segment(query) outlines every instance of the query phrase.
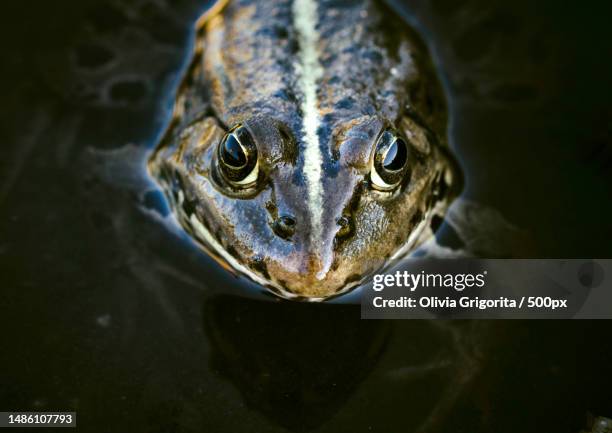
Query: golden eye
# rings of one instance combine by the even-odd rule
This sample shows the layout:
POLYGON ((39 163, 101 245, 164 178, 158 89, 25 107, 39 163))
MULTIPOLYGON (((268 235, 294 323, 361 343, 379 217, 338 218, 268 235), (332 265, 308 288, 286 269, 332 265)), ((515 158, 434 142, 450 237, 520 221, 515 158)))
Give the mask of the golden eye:
POLYGON ((248 130, 243 126, 239 124, 233 128, 227 133, 219 144, 218 149, 218 165, 221 172, 225 179, 232 184, 244 188, 250 186, 257 180, 259 169, 257 148, 248 130))
POLYGON ((409 147, 405 140, 390 130, 385 130, 381 135, 377 141, 370 175, 372 186, 376 189, 383 191, 388 191, 392 190, 398 186, 407 174, 409 163, 409 147))

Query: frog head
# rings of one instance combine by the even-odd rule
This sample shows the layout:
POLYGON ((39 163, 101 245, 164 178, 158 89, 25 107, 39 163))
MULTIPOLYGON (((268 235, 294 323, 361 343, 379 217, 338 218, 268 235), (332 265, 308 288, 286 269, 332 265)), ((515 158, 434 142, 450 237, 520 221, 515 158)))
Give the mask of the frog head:
POLYGON ((269 116, 246 116, 227 128, 213 117, 206 117, 193 122, 169 145, 160 147, 150 160, 150 168, 165 190, 181 225, 213 255, 234 269, 287 298, 323 299, 342 293, 360 283, 375 271, 415 248, 421 240, 434 214, 443 212, 453 194, 456 174, 455 163, 431 132, 411 115, 405 113, 397 123, 375 116, 363 116, 346 120, 335 120, 329 128, 328 140, 323 147, 316 141, 316 149, 309 149, 308 134, 298 123, 296 127, 269 116))

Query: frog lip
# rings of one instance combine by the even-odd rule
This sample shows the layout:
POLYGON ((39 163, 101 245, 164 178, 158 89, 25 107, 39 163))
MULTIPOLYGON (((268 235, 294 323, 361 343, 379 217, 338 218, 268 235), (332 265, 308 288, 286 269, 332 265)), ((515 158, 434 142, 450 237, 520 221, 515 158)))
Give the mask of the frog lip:
POLYGON ((266 267, 267 275, 275 292, 282 297, 292 299, 300 299, 312 301, 317 301, 340 295, 359 284, 364 278, 360 275, 351 274, 348 278, 347 274, 353 270, 340 267, 333 267, 332 264, 325 265, 317 255, 311 254, 301 258, 299 263, 283 262, 269 262, 266 267))
POLYGON ((285 299, 309 302, 319 302, 326 301, 332 298, 343 295, 362 283, 361 280, 345 283, 339 286, 330 285, 326 282, 315 284, 310 284, 308 278, 303 278, 302 280, 294 281, 288 286, 286 282, 282 281, 282 285, 278 282, 267 285, 270 290, 278 296, 285 299))

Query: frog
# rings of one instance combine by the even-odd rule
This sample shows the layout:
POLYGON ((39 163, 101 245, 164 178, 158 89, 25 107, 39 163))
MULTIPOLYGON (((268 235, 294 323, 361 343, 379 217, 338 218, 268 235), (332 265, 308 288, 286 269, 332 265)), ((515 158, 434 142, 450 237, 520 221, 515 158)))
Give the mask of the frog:
POLYGON ((231 273, 247 278, 279 298, 306 301, 330 300, 368 282, 373 275, 415 252, 422 243, 433 236, 450 204, 462 192, 462 170, 448 143, 448 109, 443 87, 425 43, 417 32, 383 2, 372 0, 345 1, 337 0, 231 0, 218 2, 196 21, 192 56, 176 91, 173 110, 167 126, 147 161, 148 171, 164 193, 177 223, 200 248, 231 273))

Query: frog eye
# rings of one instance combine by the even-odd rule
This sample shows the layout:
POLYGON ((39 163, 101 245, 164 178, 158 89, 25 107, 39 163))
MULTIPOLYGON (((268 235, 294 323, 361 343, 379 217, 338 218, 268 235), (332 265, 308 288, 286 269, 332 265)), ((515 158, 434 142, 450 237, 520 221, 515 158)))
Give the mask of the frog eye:
POLYGON ((218 164, 221 172, 227 181, 234 185, 243 188, 250 186, 257 180, 259 169, 257 148, 248 130, 243 126, 239 124, 233 128, 227 133, 219 144, 218 149, 218 164))
POLYGON ((378 190, 385 191, 389 191, 397 187, 405 176, 407 172, 409 156, 409 147, 405 140, 390 130, 385 130, 377 140, 370 176, 373 187, 378 190))

